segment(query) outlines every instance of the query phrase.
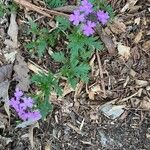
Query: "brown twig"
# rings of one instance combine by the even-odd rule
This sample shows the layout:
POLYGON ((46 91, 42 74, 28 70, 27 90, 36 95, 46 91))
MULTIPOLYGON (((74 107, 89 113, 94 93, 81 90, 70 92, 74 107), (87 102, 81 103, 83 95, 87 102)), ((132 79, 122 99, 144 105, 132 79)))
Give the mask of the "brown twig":
POLYGON ((68 18, 68 15, 64 13, 53 10, 50 10, 45 8, 39 7, 25 0, 14 0, 14 2, 23 6, 24 6, 24 7, 37 12, 38 13, 39 13, 47 17, 52 18, 51 14, 52 15, 58 15, 63 16, 68 18))
POLYGON ((99 70, 101 79, 101 83, 104 96, 104 98, 106 98, 106 94, 105 85, 103 74, 102 66, 100 58, 98 51, 96 51, 96 54, 98 62, 99 70))

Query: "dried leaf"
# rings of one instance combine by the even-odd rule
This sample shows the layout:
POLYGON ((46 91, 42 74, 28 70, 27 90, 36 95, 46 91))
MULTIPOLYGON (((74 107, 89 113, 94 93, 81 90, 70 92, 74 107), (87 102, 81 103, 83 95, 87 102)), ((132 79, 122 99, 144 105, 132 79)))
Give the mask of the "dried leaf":
POLYGON ((4 54, 4 56, 7 62, 10 63, 14 63, 16 54, 17 54, 17 51, 12 51, 14 52, 4 54))
POLYGON ((102 92, 102 90, 100 86, 100 85, 97 84, 97 85, 92 86, 91 89, 92 92, 102 92))
POLYGON ((12 64, 11 64, 4 66, 0 67, 0 82, 4 82, 3 81, 10 78, 12 73, 12 64))
POLYGON ((105 116, 109 118, 114 119, 119 118, 117 117, 121 116, 122 113, 123 115, 124 109, 122 108, 125 108, 125 105, 115 105, 109 104, 105 104, 100 107, 100 111, 102 111, 102 112, 105 116))
POLYGON ((95 84, 97 85, 92 86, 89 91, 88 95, 91 100, 94 100, 95 98, 95 94, 101 92, 103 92, 100 86, 101 85, 95 84))
POLYGON ((1 83, 0 84, 0 100, 1 100, 5 103, 4 106, 6 112, 8 116, 10 116, 9 105, 9 98, 8 93, 9 85, 9 81, 7 80, 1 83))
POLYGON ((121 43, 118 43, 117 47, 118 51, 119 56, 120 55, 127 60, 128 60, 128 59, 130 56, 130 47, 122 45, 121 43))
POLYGON ((8 30, 8 35, 9 35, 11 39, 9 40, 10 39, 6 39, 4 43, 10 47, 15 48, 19 47, 18 46, 18 26, 16 22, 16 13, 11 13, 10 22, 10 24, 8 30))
POLYGON ((65 96, 74 91, 74 89, 69 85, 71 84, 66 83, 64 88, 62 96, 64 97, 65 96))
POLYGON ((110 39, 112 38, 108 36, 104 30, 102 30, 102 27, 98 24, 96 28, 98 34, 101 38, 101 39, 104 43, 109 53, 112 55, 116 54, 115 44, 114 43, 112 39, 110 39))
POLYGON ((29 70, 26 62, 25 62, 23 57, 18 53, 16 57, 16 64, 14 66, 15 75, 14 73, 14 79, 19 82, 17 85, 17 87, 23 91, 28 91, 30 83, 29 74, 28 75, 29 71, 29 70))
POLYGON ((12 139, 11 138, 7 138, 0 135, 0 144, 1 148, 7 149, 6 148, 6 147, 11 141, 12 143, 12 139))

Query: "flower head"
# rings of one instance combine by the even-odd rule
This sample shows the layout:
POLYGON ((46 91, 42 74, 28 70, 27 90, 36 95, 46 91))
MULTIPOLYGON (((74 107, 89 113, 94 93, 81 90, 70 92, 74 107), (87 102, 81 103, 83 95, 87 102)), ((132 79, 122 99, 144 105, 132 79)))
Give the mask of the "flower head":
POLYGON ((78 26, 80 22, 83 22, 85 18, 84 19, 84 14, 80 14, 80 11, 78 10, 74 10, 73 14, 71 14, 69 20, 72 21, 75 26, 78 26))
POLYGON ((30 120, 36 121, 40 119, 42 117, 39 111, 37 110, 34 111, 29 113, 29 116, 28 116, 30 120))
POLYGON ((18 113, 19 109, 19 104, 20 104, 19 100, 14 99, 16 98, 11 98, 10 100, 10 104, 9 102, 10 106, 12 106, 18 113))
POLYGON ((33 105, 34 103, 32 98, 30 97, 23 97, 23 92, 18 89, 16 89, 14 95, 14 97, 10 99, 10 103, 9 103, 11 107, 13 107, 17 113, 19 117, 20 118, 24 121, 29 121, 27 120, 35 121, 39 120, 42 117, 39 110, 33 110, 33 105))
POLYGON ((108 12, 104 12, 103 10, 99 10, 97 13, 98 20, 104 25, 106 24, 109 18, 109 16, 108 12))
POLYGON ((17 87, 14 94, 15 97, 17 97, 15 98, 19 100, 20 98, 23 94, 22 90, 21 92, 17 87))
POLYGON ((96 25, 96 23, 89 21, 88 20, 86 25, 85 23, 82 27, 83 33, 87 36, 89 36, 93 34, 94 33, 94 29, 93 29, 96 25))
POLYGON ((89 2, 87 1, 89 0, 83 0, 81 3, 81 7, 80 5, 79 10, 85 14, 86 15, 87 15, 93 11, 93 5, 89 2))
POLYGON ((25 98, 22 98, 24 103, 27 107, 32 108, 33 107, 33 103, 34 103, 32 98, 30 97, 26 98, 28 97, 23 97, 25 98))
POLYGON ((71 14, 69 20, 76 26, 81 25, 81 29, 84 35, 89 36, 93 34, 94 32, 94 27, 95 27, 97 22, 99 21, 102 25, 105 25, 110 17, 108 13, 109 12, 104 12, 104 10, 95 11, 93 8, 93 4, 87 0, 82 0, 81 3, 81 4, 78 9, 73 12, 73 14, 71 14))

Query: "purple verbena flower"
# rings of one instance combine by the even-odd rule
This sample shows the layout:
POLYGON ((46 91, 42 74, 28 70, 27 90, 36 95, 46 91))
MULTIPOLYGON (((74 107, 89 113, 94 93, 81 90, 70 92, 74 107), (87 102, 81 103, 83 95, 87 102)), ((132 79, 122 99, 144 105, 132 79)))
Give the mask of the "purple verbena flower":
POLYGON ((9 103, 11 107, 12 106, 18 113, 19 109, 19 104, 20 104, 19 100, 14 99, 16 98, 11 98, 9 103))
POLYGON ((28 120, 31 120, 36 121, 42 118, 42 117, 39 111, 37 110, 34 111, 29 113, 28 120))
POLYGON ((24 121, 29 121, 27 120, 35 121, 39 120, 42 117, 39 110, 33 110, 33 106, 34 102, 32 98, 30 97, 26 98, 28 97, 23 97, 23 92, 18 89, 16 89, 14 95, 14 97, 10 99, 10 103, 9 103, 11 107, 13 107, 17 113, 20 119, 22 119, 24 121))
POLYGON ((33 103, 34 103, 32 98, 30 97, 26 98, 28 97, 26 97, 22 98, 22 99, 24 103, 27 107, 32 108, 33 107, 33 103))
POLYGON ((27 116, 29 116, 29 112, 23 111, 25 110, 20 110, 18 113, 19 118, 23 120, 23 121, 27 121, 29 117, 27 116))
POLYGON ((93 11, 93 5, 89 2, 87 1, 89 0, 83 0, 81 3, 81 7, 80 5, 79 10, 85 14, 86 15, 87 15, 93 11))
POLYGON ((93 34, 94 33, 94 29, 93 29, 96 25, 96 23, 90 21, 86 21, 88 22, 82 26, 83 33, 87 36, 89 36, 93 34))
POLYGON ((19 100, 22 95, 23 97, 23 92, 21 91, 17 88, 16 89, 14 94, 15 98, 19 100))
POLYGON ((74 10, 72 15, 71 13, 69 20, 72 21, 75 26, 78 26, 80 22, 83 22, 85 20, 84 15, 85 14, 80 14, 80 11, 79 10, 75 10, 74 10))
POLYGON ((98 20, 104 25, 106 24, 109 18, 109 16, 108 12, 104 12, 103 10, 99 10, 97 13, 98 20))

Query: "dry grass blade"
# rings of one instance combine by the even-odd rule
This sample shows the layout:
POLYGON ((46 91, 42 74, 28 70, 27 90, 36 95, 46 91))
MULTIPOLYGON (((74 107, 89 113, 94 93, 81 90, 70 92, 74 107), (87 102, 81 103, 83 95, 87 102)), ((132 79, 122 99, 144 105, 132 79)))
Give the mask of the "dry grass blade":
POLYGON ((98 62, 99 70, 101 79, 102 91, 103 89, 104 99, 106 96, 105 84, 103 74, 102 66, 100 58, 98 51, 96 51, 96 54, 98 62))

